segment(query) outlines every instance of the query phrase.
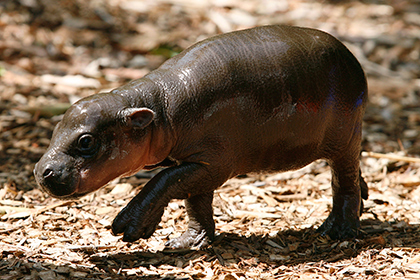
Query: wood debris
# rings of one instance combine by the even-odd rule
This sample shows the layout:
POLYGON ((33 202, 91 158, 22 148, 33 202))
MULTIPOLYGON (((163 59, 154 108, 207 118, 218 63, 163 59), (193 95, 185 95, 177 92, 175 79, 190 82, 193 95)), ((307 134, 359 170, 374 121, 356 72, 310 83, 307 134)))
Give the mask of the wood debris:
POLYGON ((71 1, 25 1, 3 0, 0 6, 0 279, 225 279, 420 279, 420 3, 416 1, 403 1, 211 0, 203 1, 179 0, 135 1, 131 0, 71 1), (234 178, 217 190, 214 200, 214 214, 218 236, 211 247, 201 250, 167 250, 164 245, 167 240, 180 235, 188 225, 183 201, 171 201, 156 231, 151 238, 131 243, 123 243, 120 236, 112 236, 110 229, 113 218, 156 172, 143 172, 131 177, 112 182, 104 188, 77 201, 59 201, 48 196, 37 187, 32 174, 33 167, 48 146, 54 127, 70 104, 81 98, 100 91, 107 91, 154 70, 164 61, 197 41, 215 34, 266 24, 288 24, 318 28, 333 34, 343 41, 359 59, 367 74, 369 85, 369 103, 364 121, 362 156, 362 171, 369 186, 369 198, 364 204, 360 235, 356 239, 335 241, 318 235, 315 230, 324 220, 331 209, 330 172, 325 162, 318 161, 301 170, 277 174, 256 174, 234 178))

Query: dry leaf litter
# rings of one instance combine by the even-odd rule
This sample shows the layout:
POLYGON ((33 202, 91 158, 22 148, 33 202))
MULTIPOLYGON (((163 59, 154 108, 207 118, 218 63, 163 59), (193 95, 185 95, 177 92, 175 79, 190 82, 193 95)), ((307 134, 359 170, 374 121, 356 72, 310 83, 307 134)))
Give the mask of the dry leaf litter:
POLYGON ((245 279, 420 279, 420 162, 420 1, 341 1, 209 0, 203 1, 181 0, 100 0, 96 1, 2 0, 0 7, 0 279, 245 279), (36 186, 32 173, 33 166, 46 149, 54 127, 70 104, 80 98, 101 91, 106 91, 142 76, 159 66, 165 60, 197 41, 215 34, 266 24, 289 24, 322 29, 340 38, 360 60, 368 76, 370 93, 370 102, 365 116, 362 167, 370 192, 362 219, 362 233, 356 239, 336 241, 318 236, 315 231, 331 210, 330 168, 321 160, 301 170, 278 174, 247 175, 232 179, 215 192, 214 213, 218 236, 213 246, 204 250, 166 250, 163 245, 169 238, 180 235, 188 226, 182 201, 172 201, 168 206, 155 234, 149 239, 127 244, 111 234, 110 225, 115 216, 155 172, 142 172, 133 177, 114 181, 104 188, 77 201, 60 201, 49 197, 36 186))

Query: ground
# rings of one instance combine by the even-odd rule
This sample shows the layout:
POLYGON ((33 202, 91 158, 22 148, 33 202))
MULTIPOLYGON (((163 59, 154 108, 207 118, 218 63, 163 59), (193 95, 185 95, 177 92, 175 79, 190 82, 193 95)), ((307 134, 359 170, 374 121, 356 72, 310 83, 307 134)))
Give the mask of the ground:
POLYGON ((205 1, 169 0, 150 1, 104 0, 93 1, 3 0, 0 6, 0 279, 329 279, 420 279, 420 160, 420 3, 416 1, 341 1, 209 0, 205 1), (371 195, 365 204, 360 235, 353 239, 336 241, 319 236, 315 230, 327 216, 331 208, 330 172, 324 161, 318 161, 301 170, 279 174, 250 175, 232 179, 215 193, 214 212, 218 237, 211 247, 201 250, 172 251, 164 248, 165 240, 181 234, 187 225, 183 201, 172 201, 167 208, 158 229, 151 238, 132 243, 123 243, 120 236, 111 235, 110 225, 115 216, 141 188, 154 173, 140 173, 136 176, 115 181, 104 188, 77 201, 62 201, 51 198, 39 189, 32 174, 33 166, 46 150, 54 127, 70 104, 81 97, 114 88, 157 68, 162 62, 197 41, 219 33, 266 24, 287 24, 318 28, 333 34, 345 43, 361 62, 369 80, 369 101, 364 122, 361 167, 371 195))

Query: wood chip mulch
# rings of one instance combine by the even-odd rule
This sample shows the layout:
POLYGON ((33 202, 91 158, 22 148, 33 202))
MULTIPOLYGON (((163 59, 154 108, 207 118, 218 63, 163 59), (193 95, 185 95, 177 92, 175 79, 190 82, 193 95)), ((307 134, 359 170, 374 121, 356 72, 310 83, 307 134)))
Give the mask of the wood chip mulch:
POLYGON ((190 1, 182 0, 152 1, 104 0, 100 1, 4 0, 0 7, 0 280, 25 279, 256 279, 420 279, 420 1, 286 1, 228 0, 190 1), (168 250, 163 246, 166 241, 181 234, 188 227, 183 201, 171 200, 156 231, 151 238, 131 243, 123 243, 120 236, 112 236, 110 228, 113 219, 155 172, 142 172, 132 177, 114 181, 102 189, 76 201, 61 201, 49 197, 36 186, 32 172, 34 165, 46 150, 54 127, 70 104, 81 97, 116 87, 132 79, 140 77, 159 66, 163 61, 196 41, 218 33, 259 25, 276 23, 308 26, 325 30, 340 38, 358 57, 368 76, 370 99, 365 118, 362 162, 362 171, 369 188, 369 199, 365 202, 360 235, 356 239, 335 241, 318 235, 315 231, 331 210, 330 170, 324 161, 318 161, 298 171, 275 174, 247 175, 232 179, 215 192, 214 213, 218 237, 211 247, 201 250, 168 250))

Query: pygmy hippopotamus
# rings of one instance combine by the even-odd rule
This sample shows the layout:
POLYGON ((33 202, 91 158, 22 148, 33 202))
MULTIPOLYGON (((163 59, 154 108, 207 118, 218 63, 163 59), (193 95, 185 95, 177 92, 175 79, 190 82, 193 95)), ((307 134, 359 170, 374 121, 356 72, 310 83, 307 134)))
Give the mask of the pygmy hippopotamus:
POLYGON ((362 201, 368 197, 367 186, 360 173, 360 159, 362 120, 368 95, 365 75, 359 63, 346 47, 332 36, 319 30, 287 26, 265 26, 215 36, 193 45, 145 76, 107 93, 100 93, 81 99, 69 108, 54 130, 49 148, 37 164, 34 171, 38 184, 52 196, 65 199, 77 198, 100 188, 117 177, 130 176, 143 169, 167 166, 147 183, 136 197, 118 214, 112 225, 113 234, 124 234, 123 240, 130 242, 151 236, 160 221, 165 208, 171 199, 184 199, 189 219, 188 229, 180 237, 167 241, 167 246, 174 248, 203 247, 215 238, 215 226, 212 207, 213 192, 227 180, 235 176, 252 172, 279 172, 301 168, 317 159, 326 159, 332 171, 332 211, 318 230, 323 234, 335 238, 354 237, 358 232, 362 201))

